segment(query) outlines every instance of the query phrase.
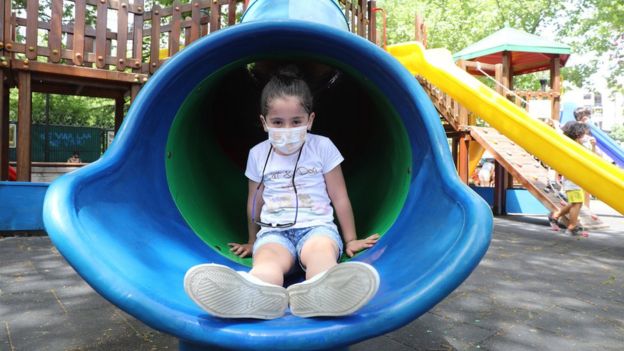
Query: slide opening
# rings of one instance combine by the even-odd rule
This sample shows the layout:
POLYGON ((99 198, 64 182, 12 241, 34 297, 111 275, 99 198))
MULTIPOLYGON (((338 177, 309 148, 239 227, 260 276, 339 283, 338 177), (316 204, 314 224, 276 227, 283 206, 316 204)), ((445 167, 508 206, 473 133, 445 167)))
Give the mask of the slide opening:
MULTIPOLYGON (((168 186, 180 213, 196 234, 217 252, 233 260, 248 265, 252 264, 249 259, 241 259, 229 253, 228 242, 247 242, 246 209, 248 181, 244 175, 248 152, 253 146, 267 138, 259 120, 260 108, 260 94, 268 75, 263 73, 267 68, 285 63, 284 57, 265 57, 244 59, 216 71, 195 87, 180 107, 169 131, 165 158, 168 186)), ((367 82, 364 76, 346 65, 321 58, 303 60, 290 55, 286 61, 299 65, 314 93, 316 118, 311 132, 329 137, 336 145, 345 158, 342 166, 354 211, 359 238, 375 233, 384 234, 396 220, 406 198, 409 187, 412 158, 408 135, 399 117, 382 92, 367 82), (329 88, 327 83, 332 78, 336 78, 329 88)))

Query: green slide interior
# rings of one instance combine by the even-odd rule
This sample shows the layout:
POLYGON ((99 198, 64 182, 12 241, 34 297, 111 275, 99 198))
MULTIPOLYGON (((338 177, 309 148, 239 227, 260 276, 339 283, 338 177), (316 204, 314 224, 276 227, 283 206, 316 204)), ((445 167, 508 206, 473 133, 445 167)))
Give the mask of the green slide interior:
MULTIPOLYGON (((246 209, 248 183, 244 173, 249 149, 268 137, 260 125, 260 94, 264 81, 249 74, 246 63, 236 63, 222 69, 207 78, 193 90, 180 108, 169 132, 165 159, 168 185, 173 198, 181 214, 196 234, 214 249, 233 260, 250 266, 252 260, 239 258, 229 252, 228 242, 247 242, 246 209)), ((312 132, 329 137, 334 142, 345 158, 342 166, 355 216, 358 236, 362 238, 374 233, 384 234, 397 218, 407 195, 410 180, 411 152, 408 136, 398 116, 381 92, 371 85, 367 85, 364 78, 344 67, 339 67, 343 73, 330 88, 314 87, 316 117, 312 132)))

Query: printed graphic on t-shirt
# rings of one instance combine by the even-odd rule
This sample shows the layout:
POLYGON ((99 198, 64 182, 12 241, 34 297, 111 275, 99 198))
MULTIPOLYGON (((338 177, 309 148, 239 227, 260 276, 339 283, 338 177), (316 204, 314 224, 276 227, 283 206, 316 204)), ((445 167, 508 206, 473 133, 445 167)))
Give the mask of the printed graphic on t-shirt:
POLYGON ((263 198, 264 204, 260 212, 260 221, 267 223, 278 224, 291 223, 296 219, 295 227, 302 227, 332 224, 334 220, 333 211, 325 182, 324 176, 343 161, 343 157, 333 143, 328 138, 308 133, 297 164, 298 153, 284 155, 271 151, 271 143, 265 141, 255 146, 250 152, 247 167, 245 174, 252 182, 264 182, 263 198), (297 167, 294 179, 296 184, 297 198, 292 183, 295 163, 297 167))
POLYGON ((265 176, 266 186, 277 190, 282 194, 265 199, 265 210, 272 215, 279 217, 283 214, 296 210, 298 205, 299 216, 307 214, 314 215, 333 215, 333 210, 329 204, 325 201, 314 201, 313 196, 306 192, 306 185, 317 183, 324 180, 321 170, 316 167, 298 167, 295 178, 295 184, 297 188, 297 194, 298 204, 295 198, 295 190, 292 184, 292 178, 293 170, 280 170, 274 171, 265 176), (315 182, 314 177, 320 177, 315 182))

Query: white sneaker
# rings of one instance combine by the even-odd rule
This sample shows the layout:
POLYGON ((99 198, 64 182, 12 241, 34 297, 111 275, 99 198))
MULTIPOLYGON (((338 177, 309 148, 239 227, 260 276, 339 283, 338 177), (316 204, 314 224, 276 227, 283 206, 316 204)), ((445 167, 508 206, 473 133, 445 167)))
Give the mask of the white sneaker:
POLYGON ((245 272, 238 272, 226 266, 215 264, 202 264, 190 268, 184 276, 184 289, 188 296, 205 311, 215 316, 225 318, 241 318, 274 319, 282 316, 288 306, 288 295, 284 287, 267 283, 245 272))
POLYGON ((330 316, 342 316, 350 314, 360 309, 374 296, 378 289, 380 280, 378 272, 368 264, 360 262, 346 262, 337 265, 325 272, 319 274, 309 280, 291 286, 287 289, 289 297, 291 314, 301 317, 330 316))

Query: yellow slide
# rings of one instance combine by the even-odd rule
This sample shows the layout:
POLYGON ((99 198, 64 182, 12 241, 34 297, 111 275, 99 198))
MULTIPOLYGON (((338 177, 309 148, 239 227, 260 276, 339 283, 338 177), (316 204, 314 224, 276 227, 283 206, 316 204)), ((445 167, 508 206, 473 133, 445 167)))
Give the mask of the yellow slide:
POLYGON ((572 140, 560 134, 544 123, 530 117, 525 111, 486 86, 454 64, 450 54, 447 50, 425 50, 421 43, 412 42, 389 46, 388 51, 406 67, 412 74, 421 76, 479 116, 504 135, 547 164, 624 215, 624 172, 572 140))

